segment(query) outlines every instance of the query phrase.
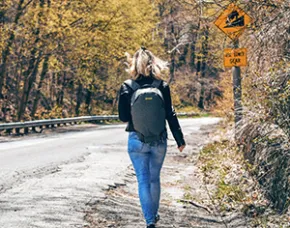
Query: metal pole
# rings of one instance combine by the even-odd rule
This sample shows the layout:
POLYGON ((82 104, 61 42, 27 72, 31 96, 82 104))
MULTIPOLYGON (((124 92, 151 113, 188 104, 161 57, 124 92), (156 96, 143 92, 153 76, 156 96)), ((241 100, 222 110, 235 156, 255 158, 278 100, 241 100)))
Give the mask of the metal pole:
MULTIPOLYGON (((233 87, 234 101, 234 105, 235 123, 235 137, 237 140, 237 131, 238 127, 241 122, 242 118, 243 107, 242 106, 242 86, 241 71, 240 67, 235 66, 235 67, 232 68, 233 76, 233 87)), ((233 48, 235 49, 239 47, 239 43, 238 39, 233 42, 233 48)))

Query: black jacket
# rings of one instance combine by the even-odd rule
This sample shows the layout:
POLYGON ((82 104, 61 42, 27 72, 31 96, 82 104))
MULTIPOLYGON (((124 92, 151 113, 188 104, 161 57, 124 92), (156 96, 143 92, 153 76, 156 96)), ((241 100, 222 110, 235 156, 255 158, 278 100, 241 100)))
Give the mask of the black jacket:
MULTIPOLYGON (((162 81, 161 86, 160 84, 159 89, 162 93, 164 99, 166 115, 166 118, 174 138, 177 143, 178 147, 185 145, 185 143, 180 125, 179 124, 174 108, 173 109, 172 104, 169 85, 166 82, 162 81)), ((131 108, 130 104, 131 98, 133 91, 130 87, 123 83, 120 89, 119 96, 118 113, 119 111, 119 119, 124 122, 128 122, 127 126, 126 131, 135 131, 132 122, 131 114, 130 110, 131 108)), ((141 76, 134 80, 141 86, 147 84, 151 84, 155 80, 151 77, 147 77, 141 76)))

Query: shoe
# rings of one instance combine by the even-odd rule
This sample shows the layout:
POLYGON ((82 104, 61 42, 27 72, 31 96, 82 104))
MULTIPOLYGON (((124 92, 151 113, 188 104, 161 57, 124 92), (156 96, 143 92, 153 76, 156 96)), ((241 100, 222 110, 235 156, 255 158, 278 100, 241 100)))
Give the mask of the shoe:
POLYGON ((146 228, 156 228, 155 225, 156 224, 151 224, 146 226, 148 227, 146 228))
POLYGON ((158 213, 155 218, 155 225, 160 219, 160 215, 158 213))

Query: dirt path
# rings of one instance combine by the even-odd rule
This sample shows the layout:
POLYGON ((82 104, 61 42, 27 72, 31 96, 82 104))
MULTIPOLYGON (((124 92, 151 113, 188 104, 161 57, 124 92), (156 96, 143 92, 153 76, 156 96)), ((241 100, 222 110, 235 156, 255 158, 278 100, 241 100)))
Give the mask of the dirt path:
MULTIPOLYGON (((197 164, 198 155, 202 146, 214 140, 214 133, 215 127, 212 125, 203 126, 199 132, 186 136, 187 147, 184 153, 178 153, 174 141, 169 141, 168 152, 162 172, 162 191, 160 211, 161 220, 156 226, 160 228, 181 227, 247 227, 247 221, 243 215, 235 213, 222 217, 215 209, 215 205, 212 205, 210 196, 202 181, 202 174, 197 164)), ((88 224, 84 227, 89 228, 119 227, 126 228, 141 228, 145 226, 142 216, 137 193, 137 189, 136 178, 131 166, 123 177, 124 183, 117 186, 110 186, 106 191, 106 198, 96 202, 92 203, 86 213, 85 219, 88 224)))

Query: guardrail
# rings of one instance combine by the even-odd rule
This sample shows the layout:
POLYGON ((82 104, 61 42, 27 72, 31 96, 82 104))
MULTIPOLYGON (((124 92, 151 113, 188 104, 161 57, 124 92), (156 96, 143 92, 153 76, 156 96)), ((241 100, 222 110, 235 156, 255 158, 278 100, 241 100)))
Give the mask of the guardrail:
MULTIPOLYGON (((109 120, 118 120, 118 115, 105 115, 103 116, 86 116, 70 118, 53 119, 39 120, 22 122, 18 122, 10 123, 0 124, 0 136, 3 131, 7 134, 12 134, 14 130, 16 134, 20 134, 20 132, 22 129, 24 134, 28 134, 30 132, 28 131, 37 132, 36 127, 40 128, 42 132, 43 127, 44 128, 53 128, 57 126, 60 126, 70 124, 75 124, 83 122, 95 122, 109 120)), ((178 116, 195 116, 199 114, 193 113, 177 113, 178 116)))

